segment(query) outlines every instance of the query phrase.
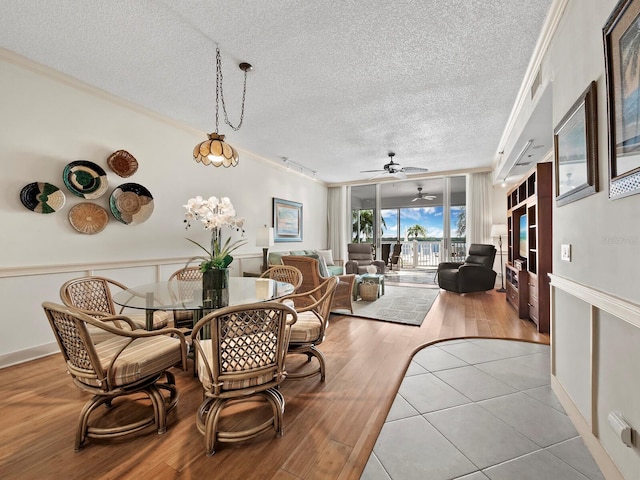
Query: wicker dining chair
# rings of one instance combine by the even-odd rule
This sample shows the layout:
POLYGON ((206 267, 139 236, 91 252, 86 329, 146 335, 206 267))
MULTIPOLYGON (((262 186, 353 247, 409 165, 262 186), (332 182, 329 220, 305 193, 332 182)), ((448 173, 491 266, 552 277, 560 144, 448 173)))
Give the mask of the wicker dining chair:
MULTIPOLYGON (((67 306, 78 309, 94 318, 99 319, 106 316, 123 314, 124 306, 117 310, 112 298, 112 289, 127 290, 126 286, 115 280, 99 276, 86 276, 66 281, 60 289, 60 296, 63 303, 67 306)), ((153 330, 167 327, 170 316, 166 311, 158 310, 153 312, 153 330)), ((138 328, 146 329, 146 313, 127 313, 126 316, 133 321, 138 328)), ((90 330, 94 335, 94 341, 100 341, 111 336, 108 332, 91 328, 90 330)))
POLYGON ((289 304, 293 303, 297 314, 297 320, 291 329, 291 337, 289 341, 289 354, 303 354, 307 356, 309 361, 314 357, 318 360, 319 366, 314 369, 305 368, 298 372, 289 371, 287 377, 294 379, 304 378, 320 374, 321 381, 325 381, 326 373, 326 362, 323 354, 317 347, 323 342, 328 325, 332 302, 338 281, 337 277, 328 277, 322 281, 320 285, 314 289, 309 291, 290 295, 284 302, 289 304))
MULTIPOLYGON (((198 265, 191 267, 184 267, 172 273, 169 278, 169 281, 176 280, 180 281, 178 293, 181 299, 187 299, 192 298, 196 290, 202 288, 202 279, 203 275, 198 265)), ((178 328, 191 328, 193 325, 193 312, 189 310, 176 310, 173 312, 174 326, 178 328)))
MULTIPOLYGON (((74 308, 45 301, 42 305, 66 363, 67 370, 77 388, 94 396, 82 408, 75 438, 75 451, 82 449, 87 438, 107 439, 120 437, 138 432, 154 424, 159 435, 166 431, 167 415, 177 404, 178 396, 174 376, 168 369, 180 364, 186 371, 187 359, 187 346, 184 335, 177 329, 170 328, 154 331, 135 329, 135 324, 125 316, 114 316, 97 319, 74 308), (91 417, 98 407, 103 404, 110 408, 125 408, 132 403, 113 404, 114 400, 120 397, 136 394, 135 404, 139 405, 140 392, 148 397, 152 413, 143 419, 137 418, 129 423, 115 426, 107 426, 99 420, 93 424, 91 417), (109 332, 110 338, 96 345, 87 326, 109 332), (115 324, 126 324, 128 329, 116 327, 115 324)), ((109 417, 127 418, 110 412, 109 417)))
POLYGON ((267 278, 278 281, 293 284, 295 293, 302 284, 303 280, 302 272, 296 267, 285 265, 273 265, 260 275, 260 278, 267 278))
MULTIPOLYGON (((327 278, 320 275, 318 260, 312 257, 302 256, 283 256, 282 261, 284 265, 296 267, 302 273, 303 281, 297 292, 308 292, 314 290, 327 278)), ((353 295, 353 290, 356 278, 355 274, 336 275, 335 277, 338 281, 333 299, 332 310, 344 309, 353 313, 352 299, 353 295)))
MULTIPOLYGON (((205 448, 208 455, 213 455, 218 442, 241 442, 255 437, 274 427, 277 436, 282 436, 285 400, 278 387, 286 376, 284 366, 291 326, 298 319, 295 310, 280 302, 260 302, 222 308, 207 315, 197 322, 192 333, 192 342, 195 349, 197 374, 204 388, 204 399, 196 414, 196 426, 205 438, 205 448), (273 415, 263 423, 243 429, 239 427, 231 431, 221 431, 219 422, 222 410, 230 403, 234 404, 245 401, 255 401, 257 397, 263 399, 271 406, 273 415)), ((234 414, 241 415, 248 412, 242 410, 234 414)))

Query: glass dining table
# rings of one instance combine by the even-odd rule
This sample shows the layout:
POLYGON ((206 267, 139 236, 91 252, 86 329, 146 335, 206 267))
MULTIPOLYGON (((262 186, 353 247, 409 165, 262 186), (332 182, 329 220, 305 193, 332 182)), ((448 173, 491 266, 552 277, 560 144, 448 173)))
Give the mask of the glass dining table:
MULTIPOLYGON (((192 311, 194 324, 201 318, 215 309, 208 302, 203 300, 201 281, 185 281, 173 279, 169 281, 162 281, 129 288, 116 293, 112 297, 115 303, 124 307, 135 309, 146 310, 146 329, 151 331, 153 323, 153 313, 158 310, 171 311, 192 311)), ((276 300, 294 292, 294 286, 289 283, 277 281, 265 278, 239 277, 229 277, 228 296, 227 306, 231 306, 276 300)))

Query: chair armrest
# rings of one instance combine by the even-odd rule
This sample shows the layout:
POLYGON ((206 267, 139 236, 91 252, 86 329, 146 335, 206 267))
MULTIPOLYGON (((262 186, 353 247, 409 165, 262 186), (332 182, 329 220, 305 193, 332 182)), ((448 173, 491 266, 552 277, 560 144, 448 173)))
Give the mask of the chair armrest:
POLYGON ((348 260, 345 264, 345 274, 358 274, 358 261, 354 260, 348 260))
POLYGON ((373 260, 371 264, 375 266, 376 266, 377 269, 379 274, 384 274, 386 267, 385 262, 381 260, 373 260))
POLYGON ((494 270, 483 266, 477 265, 464 264, 458 269, 459 280, 459 284, 463 292, 469 289, 476 290, 478 286, 485 288, 493 288, 497 274, 494 270))
POLYGON ((437 271, 439 271, 447 269, 457 269, 461 267, 461 266, 465 264, 461 262, 442 262, 438 264, 437 271))

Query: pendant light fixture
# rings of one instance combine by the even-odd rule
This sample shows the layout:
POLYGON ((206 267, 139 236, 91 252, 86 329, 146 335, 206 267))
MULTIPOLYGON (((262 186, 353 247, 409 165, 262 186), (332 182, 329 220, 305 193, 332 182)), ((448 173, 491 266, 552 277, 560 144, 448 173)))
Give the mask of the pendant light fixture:
POLYGON ((243 62, 239 64, 239 68, 244 71, 244 82, 240 120, 237 126, 233 126, 229 120, 223 94, 223 78, 220 52, 219 47, 216 47, 216 79, 215 132, 208 134, 208 140, 200 143, 194 148, 193 155, 195 161, 200 162, 205 165, 221 166, 228 167, 237 165, 239 161, 239 157, 236 149, 224 141, 225 136, 218 133, 219 121, 219 105, 222 104, 225 123, 235 131, 239 130, 243 123, 245 102, 247 72, 251 70, 252 66, 248 63, 243 62))

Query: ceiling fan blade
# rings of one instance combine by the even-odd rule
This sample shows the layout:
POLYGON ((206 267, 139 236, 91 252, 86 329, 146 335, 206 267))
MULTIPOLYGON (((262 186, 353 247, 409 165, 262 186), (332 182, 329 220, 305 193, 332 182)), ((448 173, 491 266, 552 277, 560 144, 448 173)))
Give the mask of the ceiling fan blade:
POLYGON ((368 170, 360 171, 360 173, 371 173, 380 172, 384 172, 386 171, 381 169, 377 169, 375 170, 368 170))
POLYGON ((421 199, 420 197, 417 197, 413 199, 412 198, 411 202, 414 202, 421 199))
POLYGON ((417 167, 404 167, 403 170, 406 173, 418 173, 427 172, 428 170, 427 168, 417 167))
POLYGON ((405 179, 407 178, 405 172, 402 170, 398 170, 400 171, 393 172, 392 175, 393 176, 396 178, 401 179, 405 179))

